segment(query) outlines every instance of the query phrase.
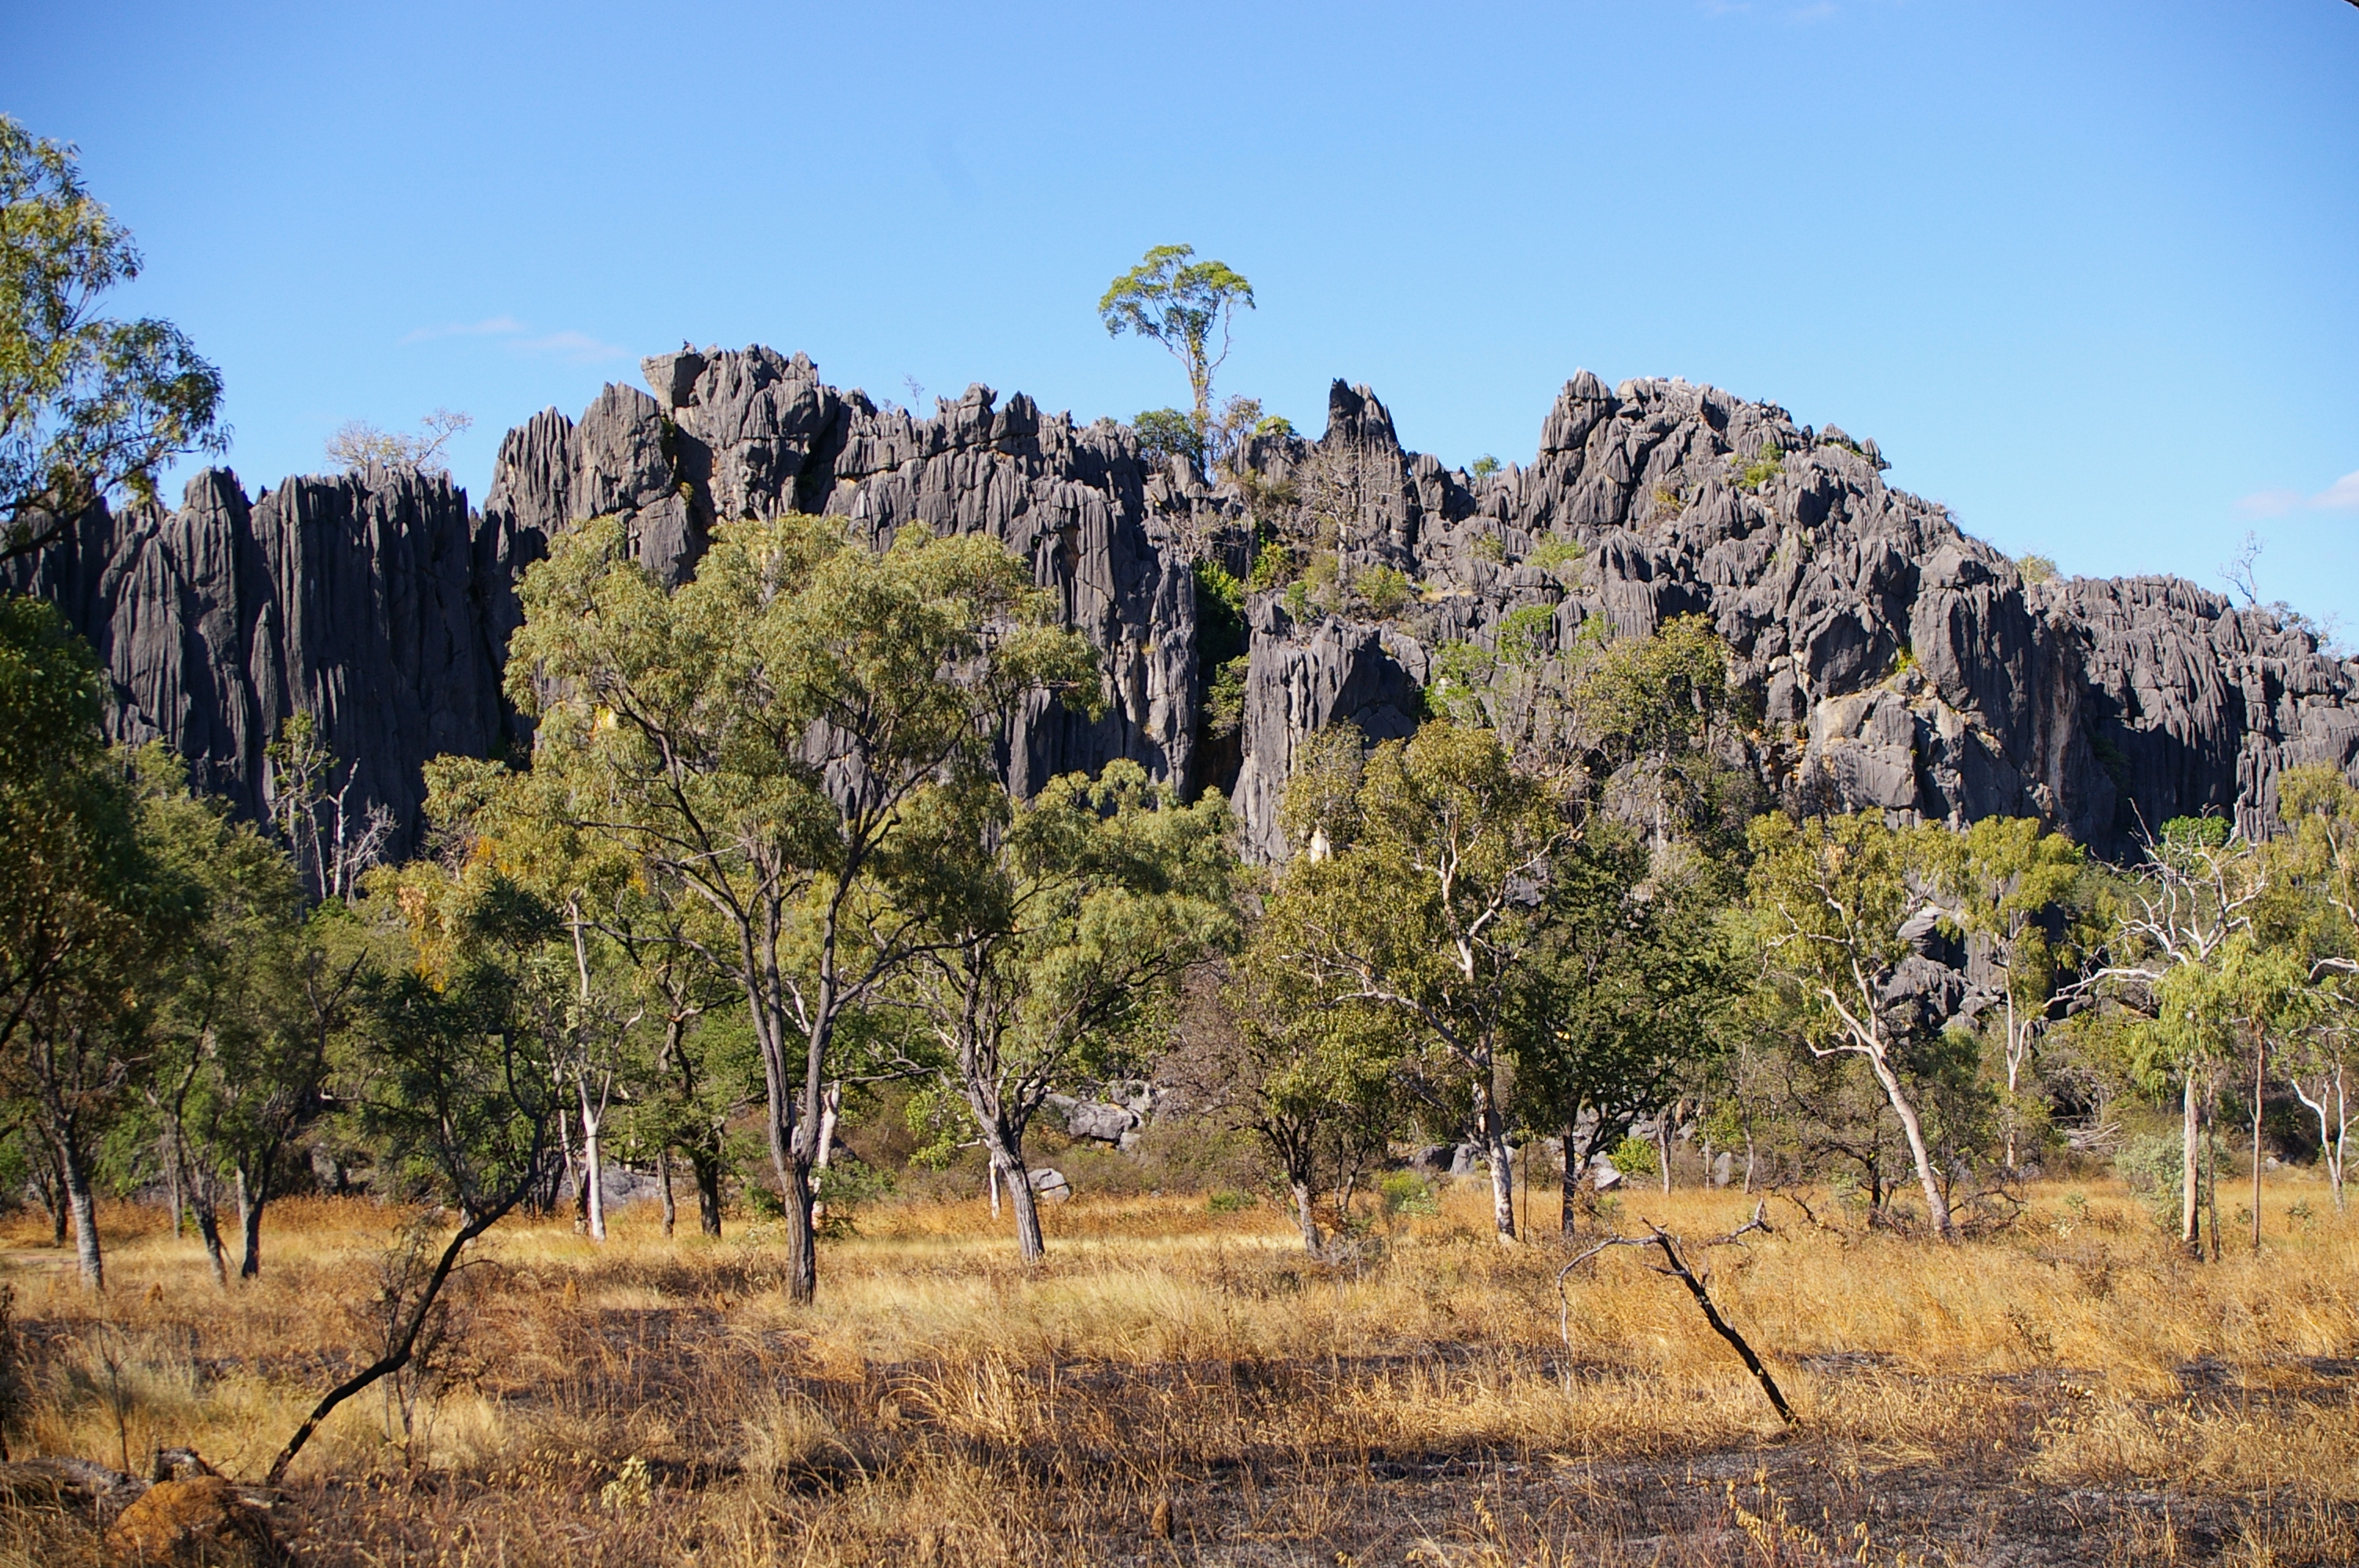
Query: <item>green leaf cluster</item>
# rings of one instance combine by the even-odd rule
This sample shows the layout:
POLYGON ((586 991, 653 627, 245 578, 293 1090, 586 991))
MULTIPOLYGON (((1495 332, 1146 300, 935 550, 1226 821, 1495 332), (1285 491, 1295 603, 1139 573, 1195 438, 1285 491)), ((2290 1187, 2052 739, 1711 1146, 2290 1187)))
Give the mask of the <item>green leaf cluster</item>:
POLYGON ((139 276, 141 261, 130 235, 82 184, 74 148, 30 134, 14 119, 0 114, 0 561, 27 552, 55 537, 89 505, 120 487, 150 500, 158 467, 188 451, 226 449, 227 433, 217 427, 222 378, 176 327, 156 319, 117 319, 100 314, 100 297, 139 276))
POLYGON ((1098 305, 1100 318, 1111 337, 1131 331, 1161 344, 1183 363, 1194 400, 1190 418, 1200 446, 1210 433, 1212 379, 1230 351, 1230 326, 1236 309, 1255 308, 1252 286, 1244 276, 1218 260, 1196 261, 1190 245, 1165 245, 1149 248, 1138 265, 1112 281, 1098 305))

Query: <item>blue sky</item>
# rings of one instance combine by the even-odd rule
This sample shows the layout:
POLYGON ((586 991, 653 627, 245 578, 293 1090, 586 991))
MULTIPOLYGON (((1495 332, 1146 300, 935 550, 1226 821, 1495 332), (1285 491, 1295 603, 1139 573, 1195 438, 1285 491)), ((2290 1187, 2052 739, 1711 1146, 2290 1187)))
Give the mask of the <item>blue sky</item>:
POLYGON ((480 501, 500 432, 549 404, 576 414, 602 384, 680 341, 806 350, 832 381, 905 401, 983 381, 1086 418, 1183 401, 1179 370, 1149 344, 1108 341, 1092 308, 1108 279, 1153 243, 1185 241, 1247 273, 1259 294, 1223 381, 1316 429, 1331 376, 1373 384, 1409 444, 1451 460, 1529 459, 1549 402, 1574 368, 1704 380, 1880 441, 1898 483, 1950 503, 1972 532, 2085 573, 2175 570, 2212 585, 2248 527, 2260 534, 2263 596, 2359 624, 2359 9, 2343 0, 1558 0, 1552 5, 208 5, 0 0, 0 110, 82 147, 86 178, 139 237, 149 268, 125 305, 179 321, 226 373, 234 465, 250 487, 321 466, 321 442, 348 417, 402 427, 440 405, 476 416, 453 466, 480 501))

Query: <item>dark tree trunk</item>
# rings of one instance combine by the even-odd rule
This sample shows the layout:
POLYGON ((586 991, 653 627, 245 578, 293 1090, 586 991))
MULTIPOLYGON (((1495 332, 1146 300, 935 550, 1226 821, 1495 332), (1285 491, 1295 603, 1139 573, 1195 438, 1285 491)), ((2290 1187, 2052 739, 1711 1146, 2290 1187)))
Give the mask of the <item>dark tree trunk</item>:
POLYGON ((992 1152, 993 1162, 1006 1187, 1016 1227, 1019 1253, 1027 1264, 1038 1262, 1045 1253, 1045 1241, 1038 1214, 1037 1196, 1030 1184, 1018 1143, 1007 1140, 1004 1147, 992 1152))
POLYGON ((225 1249, 220 1229, 217 1208, 209 1195, 192 1197, 190 1207, 217 1285, 226 1288, 227 1275, 225 1249))
MULTIPOLYGON (((786 1075, 782 1046, 775 1041, 764 1047, 766 1090, 766 1133, 772 1167, 788 1228, 787 1283, 790 1301, 806 1305, 816 1296, 816 1247, 810 1152, 803 1146, 792 1087, 786 1075)), ((821 1043, 813 1039, 809 1054, 815 1057, 821 1055, 821 1043)))
POLYGON ((243 1170, 237 1174, 235 1194, 239 1215, 242 1242, 242 1254, 239 1273, 241 1279, 257 1279, 260 1271, 260 1239, 264 1212, 269 1198, 269 1184, 266 1165, 250 1182, 243 1170))
POLYGON ((697 1195, 701 1231, 707 1238, 717 1239, 722 1236, 721 1168, 718 1153, 701 1149, 690 1149, 690 1155, 697 1195))
POLYGON ((783 1198, 788 1227, 788 1282, 790 1299, 799 1304, 807 1304, 814 1299, 816 1287, 816 1232, 810 1162, 798 1156, 786 1161, 783 1198))

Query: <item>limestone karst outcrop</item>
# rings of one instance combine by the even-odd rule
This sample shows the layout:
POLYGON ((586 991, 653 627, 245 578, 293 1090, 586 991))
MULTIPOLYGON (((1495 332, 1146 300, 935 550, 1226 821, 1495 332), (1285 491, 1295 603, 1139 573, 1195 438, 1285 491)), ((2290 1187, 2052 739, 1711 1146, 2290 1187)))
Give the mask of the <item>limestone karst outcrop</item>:
POLYGON ((1016 786, 1128 756, 1159 776, 1232 790, 1250 854, 1283 856, 1276 804, 1303 740, 1339 720, 1382 739, 1415 726, 1438 649, 1514 641, 1520 667, 1544 666, 1588 630, 1642 635, 1674 615, 1702 614, 1728 643, 1760 717, 1743 746, 1769 787, 1787 798, 1953 818, 2038 813, 2107 852, 2172 816, 2218 809, 2258 827, 2287 766, 2359 762, 2359 666, 2322 652, 2310 633, 2176 579, 2034 580, 1932 504, 1886 486, 1875 443, 1797 425, 1782 409, 1677 381, 1571 379, 1548 415, 1533 464, 1477 476, 1405 449, 1373 393, 1336 383, 1321 440, 1268 433, 1245 444, 1239 476, 1211 484, 1182 462, 1151 466, 1130 429, 1104 420, 1084 427, 978 385, 926 417, 827 386, 806 359, 756 349, 668 354, 645 362, 646 390, 611 385, 577 421, 548 410, 506 435, 481 514, 443 477, 394 470, 291 480, 250 500, 226 470, 197 475, 179 509, 96 510, 12 582, 54 598, 97 646, 114 682, 118 734, 169 741, 201 781, 259 813, 274 789, 265 746, 292 711, 309 710, 350 773, 352 807, 380 803, 414 835, 425 760, 443 751, 490 755, 526 737, 499 681, 520 579, 553 533, 591 515, 621 514, 641 560, 672 580, 689 572, 717 519, 794 510, 839 514, 877 542, 907 524, 988 532, 1022 554, 1102 654, 1109 703, 1094 721, 1043 702, 1006 759, 1016 786), (1242 705, 1232 734, 1212 733, 1193 560, 1210 557, 1243 577, 1257 536, 1290 545, 1321 572, 1318 593, 1261 591, 1246 605, 1242 705))

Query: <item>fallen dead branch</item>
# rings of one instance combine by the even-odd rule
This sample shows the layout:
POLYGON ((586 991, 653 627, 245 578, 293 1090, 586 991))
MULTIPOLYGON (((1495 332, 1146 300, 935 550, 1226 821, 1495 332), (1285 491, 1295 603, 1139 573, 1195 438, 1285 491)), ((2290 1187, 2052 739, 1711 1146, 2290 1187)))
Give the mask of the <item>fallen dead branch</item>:
MULTIPOLYGON (((1742 1335, 1722 1316, 1708 1292, 1709 1270, 1700 1276, 1685 1261, 1679 1238, 1649 1220, 1649 1234, 1642 1237, 1613 1237, 1584 1250, 1559 1270, 1555 1281, 1560 1299, 1560 1332, 1567 1348, 1571 1349, 1570 1301, 1564 1283, 1575 1269, 1615 1247, 1657 1247, 1667 1260, 1667 1266, 1649 1265, 1655 1271, 1679 1280, 1690 1292, 1711 1327, 1736 1351, 1782 1419, 1790 1425, 1797 1419, 1771 1374, 1742 1335)), ((1755 1230, 1772 1235, 1763 1200, 1749 1221, 1724 1236, 1701 1244, 1703 1249, 1741 1244, 1741 1238, 1755 1230)))

